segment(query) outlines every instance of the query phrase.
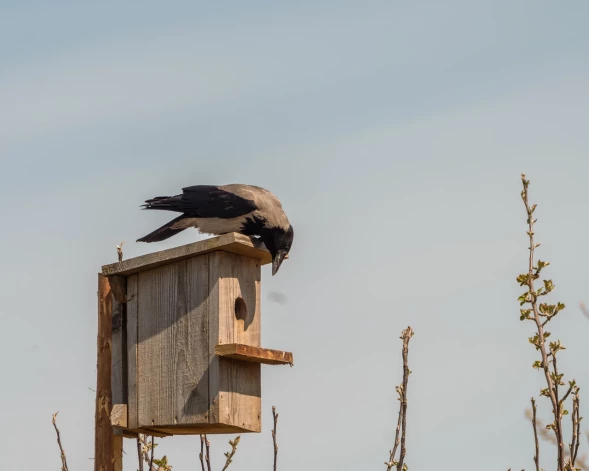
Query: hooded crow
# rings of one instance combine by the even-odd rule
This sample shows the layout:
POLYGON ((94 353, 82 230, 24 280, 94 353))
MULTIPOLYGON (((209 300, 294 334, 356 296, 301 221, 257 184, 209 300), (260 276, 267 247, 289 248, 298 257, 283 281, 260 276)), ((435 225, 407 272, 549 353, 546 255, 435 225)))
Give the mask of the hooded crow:
POLYGON ((268 190, 257 186, 241 184, 230 184, 221 186, 207 185, 199 185, 182 188, 182 194, 174 196, 160 196, 145 201, 143 208, 178 212, 182 214, 151 233, 137 240, 137 242, 156 242, 164 240, 188 228, 197 228, 201 233, 217 235, 236 232, 261 239, 272 256, 272 276, 276 274, 283 260, 288 257, 294 237, 294 232, 278 198, 268 190))

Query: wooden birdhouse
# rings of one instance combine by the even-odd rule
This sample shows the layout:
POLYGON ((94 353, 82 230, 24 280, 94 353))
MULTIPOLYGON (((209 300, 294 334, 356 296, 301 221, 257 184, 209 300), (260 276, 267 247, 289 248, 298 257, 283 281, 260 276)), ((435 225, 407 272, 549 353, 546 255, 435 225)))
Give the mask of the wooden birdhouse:
POLYGON ((261 432, 261 364, 292 364, 292 353, 261 348, 261 266, 272 262, 269 252, 254 240, 236 233, 232 233, 103 266, 101 279, 108 281, 112 295, 112 398, 114 421, 125 433, 142 433, 158 435, 261 432))

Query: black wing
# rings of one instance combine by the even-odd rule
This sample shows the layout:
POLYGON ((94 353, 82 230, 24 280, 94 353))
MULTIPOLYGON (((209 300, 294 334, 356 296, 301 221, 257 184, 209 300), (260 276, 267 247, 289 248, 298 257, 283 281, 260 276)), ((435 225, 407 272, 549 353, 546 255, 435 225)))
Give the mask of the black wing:
POLYGON ((189 216, 196 217, 211 218, 213 217, 227 219, 241 216, 251 212, 257 209, 256 205, 250 200, 241 197, 233 193, 220 189, 216 186, 210 185, 198 185, 182 188, 183 194, 170 197, 157 197, 146 201, 143 207, 146 209, 158 209, 185 213, 189 216))

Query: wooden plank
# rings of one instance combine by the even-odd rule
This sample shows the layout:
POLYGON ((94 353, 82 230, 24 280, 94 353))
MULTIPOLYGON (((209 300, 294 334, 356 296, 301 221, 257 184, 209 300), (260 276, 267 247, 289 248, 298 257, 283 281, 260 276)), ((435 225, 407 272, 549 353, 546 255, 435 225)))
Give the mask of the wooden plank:
POLYGON ((180 287, 185 297, 185 303, 182 310, 177 312, 176 319, 172 327, 173 344, 175 348, 173 354, 173 368, 175 379, 175 424, 191 424, 203 422, 208 422, 209 389, 208 384, 209 351, 208 340, 208 306, 209 286, 208 281, 209 255, 203 255, 186 261, 186 275, 184 287, 180 287))
POLYGON ((224 424, 198 424, 194 425, 181 425, 158 428, 156 432, 165 433, 168 435, 189 435, 212 434, 229 434, 252 433, 257 432, 257 430, 250 430, 245 428, 224 424))
POLYGON ((218 284, 215 294, 218 298, 219 333, 219 338, 215 344, 236 343, 254 346, 260 346, 261 340, 261 308, 260 300, 261 296, 260 289, 261 270, 260 263, 256 260, 230 253, 216 252, 215 257, 215 272, 214 276, 218 284))
POLYGON ((112 410, 110 416, 110 422, 113 427, 117 427, 128 428, 128 420, 127 416, 128 412, 127 405, 125 404, 113 404, 112 410))
POLYGON ((209 424, 217 424, 219 421, 219 366, 220 358, 215 355, 214 348, 219 342, 219 318, 220 300, 219 296, 220 266, 221 252, 214 252, 209 254, 209 264, 208 281, 209 287, 208 310, 208 346, 209 368, 208 373, 209 395, 209 403, 208 407, 209 413, 209 424))
POLYGON ((261 401, 261 365, 257 363, 244 363, 217 356, 214 348, 219 344, 245 344, 260 347, 260 284, 261 270, 259 261, 234 254, 215 252, 210 255, 209 283, 211 287, 210 302, 210 319, 209 326, 211 334, 209 338, 210 360, 209 376, 211 407, 215 420, 208 423, 220 423, 239 427, 254 431, 260 431, 261 401), (246 308, 236 309, 236 302, 239 298, 246 308))
POLYGON ((138 403, 138 426, 153 428, 169 425, 208 422, 208 327, 207 308, 208 286, 208 254, 141 272, 138 276, 138 362, 140 369, 137 379, 138 403))
POLYGON ((129 429, 121 429, 122 433, 121 432, 122 437, 126 438, 130 438, 134 439, 138 438, 138 432, 133 431, 129 429))
POLYGON ((100 273, 98 279, 98 318, 97 351, 97 377, 95 421, 95 454, 94 467, 95 471, 114 471, 114 437, 110 421, 110 416, 112 405, 111 373, 112 369, 112 350, 111 352, 113 299, 108 279, 100 273))
POLYGON ((226 357, 249 362, 276 365, 293 365, 293 356, 291 352, 280 351, 240 344, 225 344, 215 346, 215 354, 218 356, 226 357))
POLYGON ((244 362, 222 357, 219 360, 219 422, 240 427, 257 432, 261 432, 261 364, 244 362))
MULTIPOLYGON (((111 376, 112 380, 112 400, 113 404, 126 404, 127 400, 126 395, 126 376, 127 370, 126 365, 127 361, 126 338, 126 321, 125 304, 118 301, 116 296, 113 296, 112 325, 112 372, 111 376)), ((109 280, 114 295, 113 283, 121 289, 123 297, 126 292, 126 278, 122 276, 116 276, 109 280)))
POLYGON ((113 443, 113 471, 123 471, 123 436, 115 436, 113 443))
POLYGON ((118 275, 129 275, 207 253, 218 250, 238 254, 256 259, 263 265, 271 263, 271 255, 262 243, 256 239, 248 237, 238 233, 230 233, 189 244, 124 260, 119 262, 102 266, 102 273, 107 276, 118 275))
POLYGON ((127 394, 128 414, 128 424, 129 428, 133 429, 138 427, 137 384, 137 356, 138 314, 138 275, 132 275, 127 278, 127 296, 129 299, 126 305, 127 323, 127 394))
POLYGON ((149 428, 138 428, 134 429, 128 429, 124 431, 134 435, 128 438, 137 438, 137 435, 140 434, 152 436, 157 437, 167 437, 173 435, 170 433, 168 433, 162 430, 149 428))

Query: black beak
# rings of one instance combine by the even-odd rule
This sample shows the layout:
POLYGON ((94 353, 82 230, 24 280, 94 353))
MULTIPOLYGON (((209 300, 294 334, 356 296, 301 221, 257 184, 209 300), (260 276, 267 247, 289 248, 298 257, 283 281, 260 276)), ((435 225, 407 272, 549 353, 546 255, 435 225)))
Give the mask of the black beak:
POLYGON ((278 251, 273 259, 272 268, 272 276, 274 276, 277 272, 283 261, 287 255, 287 252, 283 251, 278 251))

